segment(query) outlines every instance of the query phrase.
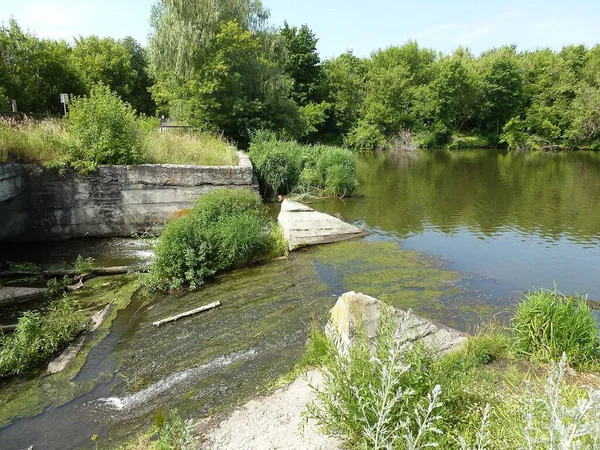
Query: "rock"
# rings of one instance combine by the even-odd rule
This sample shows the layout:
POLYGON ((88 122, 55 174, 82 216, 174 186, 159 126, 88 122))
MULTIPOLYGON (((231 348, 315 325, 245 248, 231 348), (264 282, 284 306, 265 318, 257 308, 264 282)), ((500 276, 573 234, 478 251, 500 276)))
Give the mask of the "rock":
POLYGON ((281 226, 290 251, 305 246, 336 242, 362 236, 366 234, 363 230, 355 226, 349 224, 337 218, 327 214, 319 212, 301 203, 285 199, 282 203, 278 221, 281 226))
POLYGON ((47 296, 47 288, 15 287, 2 287, 0 290, 0 307, 3 306, 26 302, 41 299, 47 296))
POLYGON ((458 348, 466 342, 467 338, 465 334, 455 329, 416 316, 410 312, 398 310, 372 297, 352 291, 342 294, 331 311, 331 318, 328 326, 335 328, 346 345, 350 344, 361 321, 370 340, 374 342, 377 336, 379 318, 383 310, 387 309, 398 317, 398 330, 400 325, 404 321, 404 331, 397 337, 403 342, 421 342, 426 346, 430 348, 437 354, 443 354, 458 348))

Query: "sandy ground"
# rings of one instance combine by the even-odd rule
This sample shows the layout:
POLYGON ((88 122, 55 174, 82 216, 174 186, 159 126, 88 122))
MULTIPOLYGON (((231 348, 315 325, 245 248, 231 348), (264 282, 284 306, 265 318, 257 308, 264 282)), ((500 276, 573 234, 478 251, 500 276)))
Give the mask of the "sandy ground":
POLYGON ((317 431, 315 423, 310 420, 302 431, 300 428, 304 420, 302 416, 306 404, 314 398, 314 394, 309 385, 309 380, 314 384, 319 385, 322 381, 322 377, 319 371, 313 370, 295 380, 292 384, 265 397, 254 399, 237 409, 227 418, 216 425, 206 421, 198 426, 205 439, 201 447, 205 449, 258 450, 284 449, 295 450, 334 450, 342 448, 338 441, 323 435, 317 431))

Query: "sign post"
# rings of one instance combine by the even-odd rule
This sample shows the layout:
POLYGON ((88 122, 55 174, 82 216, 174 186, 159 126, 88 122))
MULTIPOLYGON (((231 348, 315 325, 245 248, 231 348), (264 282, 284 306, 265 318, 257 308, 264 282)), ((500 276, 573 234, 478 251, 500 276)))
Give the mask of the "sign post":
POLYGON ((68 94, 64 93, 61 93, 60 96, 60 100, 63 105, 64 109, 64 115, 68 114, 67 113, 67 108, 66 104, 68 103, 69 99, 69 98, 68 94))

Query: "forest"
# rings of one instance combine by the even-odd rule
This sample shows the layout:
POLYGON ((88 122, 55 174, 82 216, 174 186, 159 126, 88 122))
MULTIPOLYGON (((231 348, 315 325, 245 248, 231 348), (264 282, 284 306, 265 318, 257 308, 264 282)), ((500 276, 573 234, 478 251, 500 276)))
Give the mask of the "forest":
POLYGON ((258 129, 272 131, 281 138, 307 143, 339 144, 361 150, 401 147, 506 147, 512 149, 600 149, 600 46, 569 45, 558 51, 547 48, 521 52, 512 44, 475 55, 467 48, 458 48, 451 54, 444 54, 411 41, 403 45, 374 50, 369 57, 359 58, 349 51, 333 59, 321 60, 317 51, 318 38, 306 24, 300 27, 271 25, 268 12, 258 0, 185 1, 179 0, 160 0, 152 7, 150 37, 145 45, 130 38, 75 37, 72 43, 39 38, 12 20, 0 27, 0 111, 10 111, 12 98, 17 100, 19 111, 52 114, 61 114, 60 93, 87 96, 95 84, 104 84, 142 115, 170 117, 180 123, 208 131, 219 131, 245 150, 258 129))

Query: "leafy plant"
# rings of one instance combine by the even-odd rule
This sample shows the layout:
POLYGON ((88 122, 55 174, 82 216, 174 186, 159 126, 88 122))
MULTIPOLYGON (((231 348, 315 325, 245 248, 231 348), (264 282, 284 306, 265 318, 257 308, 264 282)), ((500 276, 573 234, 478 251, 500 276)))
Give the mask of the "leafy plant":
POLYGON ((344 197, 352 194, 358 185, 355 173, 356 154, 344 148, 319 145, 313 146, 301 145, 293 141, 285 141, 278 139, 272 134, 264 132, 258 132, 250 145, 250 156, 256 170, 263 195, 270 196, 280 193, 285 194, 292 192, 307 192, 319 190, 329 195, 344 197))
POLYGON ((142 133, 136 120, 135 111, 129 105, 124 102, 106 86, 100 84, 92 87, 89 97, 83 97, 77 98, 71 102, 69 113, 66 120, 66 126, 69 133, 69 142, 68 149, 69 157, 68 164, 83 173, 87 173, 95 170, 99 164, 137 164, 143 162, 144 158, 142 150, 142 133))
POLYGON ((14 333, 7 335, 0 335, 0 378, 22 374, 29 370, 34 368, 65 347, 81 330, 81 317, 76 311, 74 303, 70 299, 64 298, 50 306, 46 314, 28 311, 19 319, 17 327, 14 333))
POLYGON ((268 257, 280 249, 279 229, 269 222, 259 196, 249 191, 238 189, 216 190, 200 197, 193 209, 185 216, 170 221, 165 228, 156 245, 156 256, 149 272, 144 278, 144 283, 150 291, 178 289, 187 283, 191 290, 199 287, 205 280, 218 272, 248 264, 257 258, 268 257))
POLYGON ((77 274, 81 275, 82 274, 87 274, 91 273, 94 269, 94 258, 90 257, 85 258, 78 254, 78 256, 75 263, 74 268, 77 274))

